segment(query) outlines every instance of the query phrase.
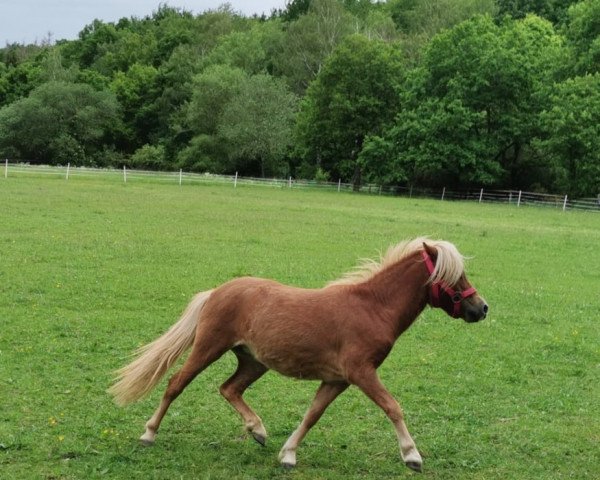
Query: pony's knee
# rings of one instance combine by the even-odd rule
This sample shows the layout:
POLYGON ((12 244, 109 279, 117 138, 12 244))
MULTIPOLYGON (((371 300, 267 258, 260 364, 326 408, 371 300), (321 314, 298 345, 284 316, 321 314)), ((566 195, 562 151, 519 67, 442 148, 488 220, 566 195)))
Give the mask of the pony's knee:
POLYGON ((238 393, 235 387, 235 386, 228 382, 226 382, 220 386, 219 389, 220 394, 227 400, 229 401, 237 397, 238 393))
POLYGON ((404 414, 402 408, 395 402, 383 407, 384 412, 393 423, 398 423, 404 421, 404 414))

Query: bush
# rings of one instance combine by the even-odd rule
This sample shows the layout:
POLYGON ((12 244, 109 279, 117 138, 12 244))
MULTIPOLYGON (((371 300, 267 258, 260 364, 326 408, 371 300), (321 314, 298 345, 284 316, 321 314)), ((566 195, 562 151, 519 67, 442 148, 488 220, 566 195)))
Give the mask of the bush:
POLYGON ((147 144, 137 150, 130 158, 129 164, 132 168, 156 170, 164 170, 168 168, 167 162, 165 160, 165 149, 162 145, 154 146, 147 144))

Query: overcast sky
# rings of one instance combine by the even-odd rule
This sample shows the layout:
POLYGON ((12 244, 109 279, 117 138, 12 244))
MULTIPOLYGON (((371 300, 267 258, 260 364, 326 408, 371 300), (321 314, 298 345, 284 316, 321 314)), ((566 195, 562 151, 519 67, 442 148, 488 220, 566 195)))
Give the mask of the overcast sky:
MULTIPOLYGON (((153 14, 161 3, 174 7, 180 7, 197 14, 209 9, 214 9, 226 2, 218 0, 133 0, 0 0, 0 46, 4 47, 7 42, 30 43, 39 42, 47 38, 50 32, 53 41, 63 39, 74 40, 80 31, 96 18, 106 22, 114 22, 123 17, 142 17, 153 14)), ((236 10, 246 15, 270 13, 273 8, 284 8, 286 0, 230 0, 228 3, 236 10)))

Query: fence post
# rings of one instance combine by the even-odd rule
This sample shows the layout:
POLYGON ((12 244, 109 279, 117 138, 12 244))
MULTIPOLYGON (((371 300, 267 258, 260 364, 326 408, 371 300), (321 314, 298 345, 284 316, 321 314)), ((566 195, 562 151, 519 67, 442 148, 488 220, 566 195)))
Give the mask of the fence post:
POLYGON ((124 184, 125 183, 127 183, 127 176, 126 167, 124 164, 123 169, 124 184))
POLYGON ((563 209, 561 210, 566 211, 566 209, 568 197, 569 196, 565 195, 563 205, 563 209))
POLYGON ((338 191, 337 189, 338 193, 339 193, 341 189, 341 177, 338 181, 338 191))
POLYGON ((67 166, 66 179, 67 180, 69 179, 70 165, 70 161, 67 166))
POLYGON ((443 201, 444 200, 446 187, 443 187, 442 195, 441 197, 441 201, 443 201))
POLYGON ((483 202, 482 201, 483 192, 483 188, 481 188, 479 198, 479 203, 483 202))
POLYGON ((292 178, 293 177, 289 176, 288 187, 291 188, 292 186, 292 178))
POLYGON ((182 169, 180 169, 179 176, 179 186, 183 185, 182 184, 182 169))
POLYGON ((237 181, 238 177, 238 173, 236 170, 234 181, 234 188, 237 188, 237 181))
POLYGON ((7 178, 8 176, 8 159, 5 159, 5 168, 4 177, 7 178))
POLYGON ((517 203, 517 207, 520 207, 521 200, 521 196, 522 192, 520 189, 519 192, 517 203))

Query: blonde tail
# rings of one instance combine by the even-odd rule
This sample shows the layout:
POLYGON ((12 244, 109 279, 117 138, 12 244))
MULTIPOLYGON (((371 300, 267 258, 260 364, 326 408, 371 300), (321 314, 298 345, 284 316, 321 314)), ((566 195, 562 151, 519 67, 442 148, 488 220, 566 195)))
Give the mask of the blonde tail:
POLYGON ((190 303, 178 322, 171 327, 166 333, 151 343, 140 348, 135 352, 138 356, 133 362, 117 371, 116 383, 107 390, 114 398, 117 404, 123 406, 138 400, 151 391, 177 359, 191 346, 194 340, 197 325, 201 310, 211 294, 212 290, 197 294, 190 303))

